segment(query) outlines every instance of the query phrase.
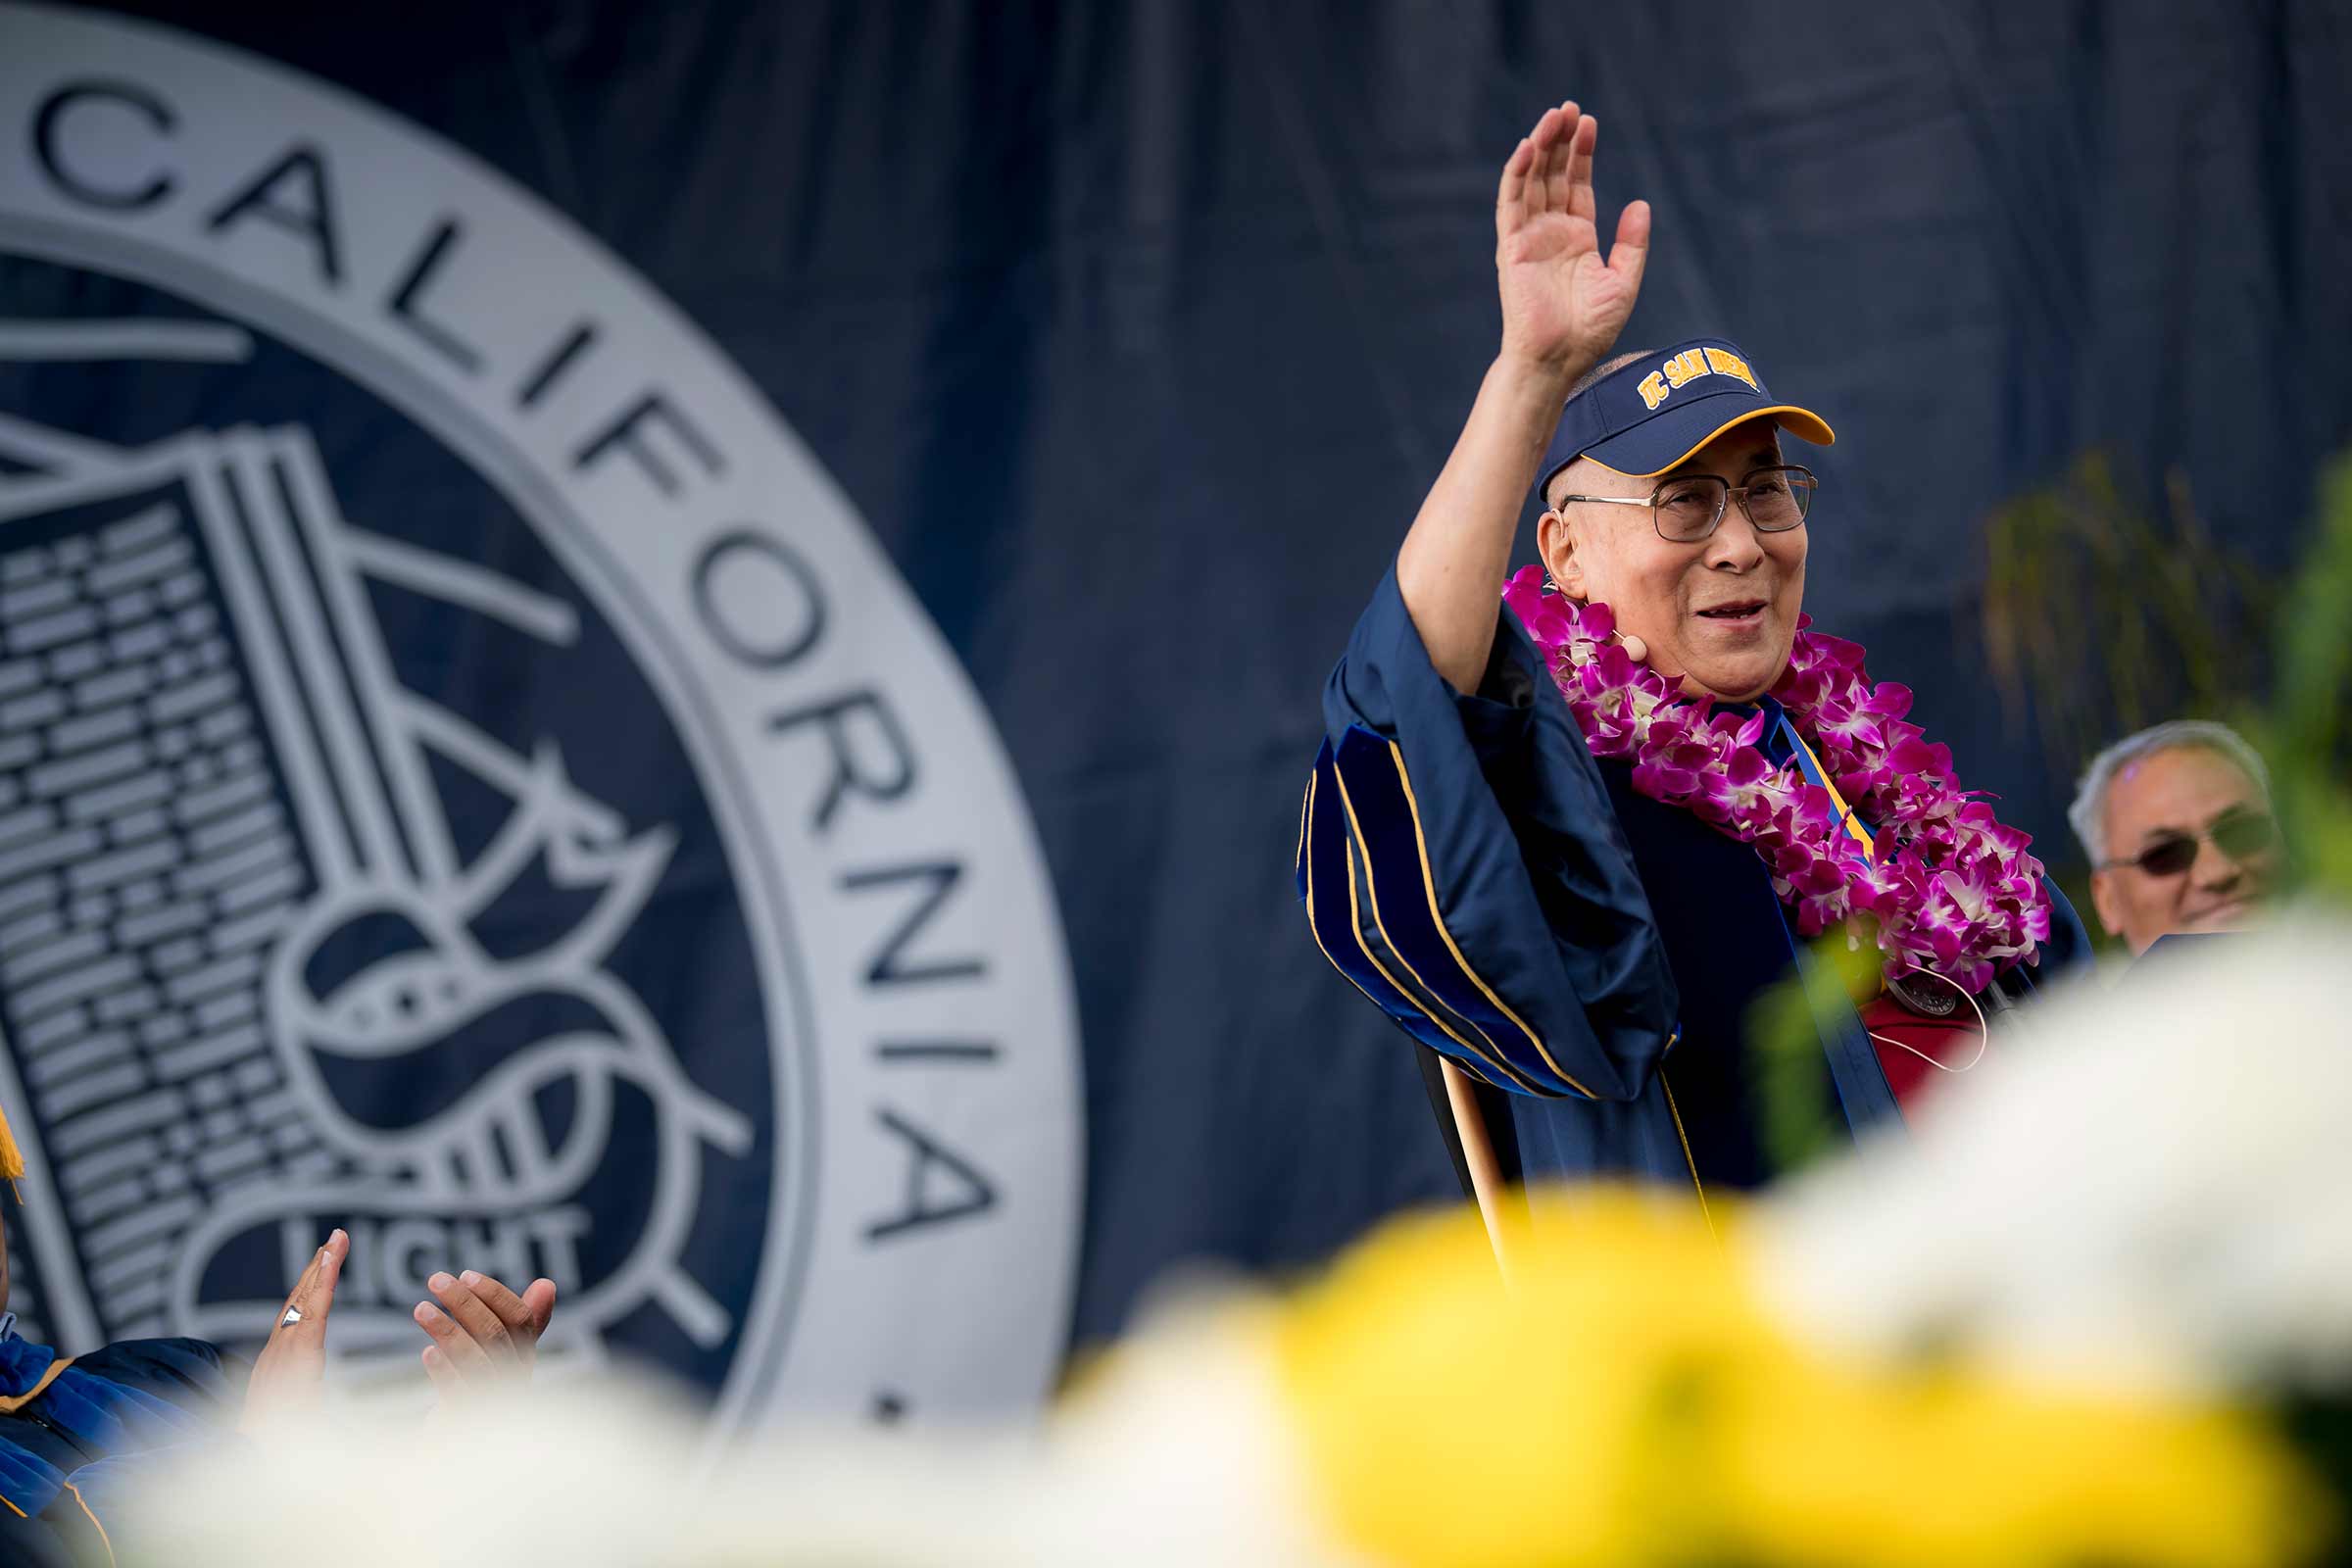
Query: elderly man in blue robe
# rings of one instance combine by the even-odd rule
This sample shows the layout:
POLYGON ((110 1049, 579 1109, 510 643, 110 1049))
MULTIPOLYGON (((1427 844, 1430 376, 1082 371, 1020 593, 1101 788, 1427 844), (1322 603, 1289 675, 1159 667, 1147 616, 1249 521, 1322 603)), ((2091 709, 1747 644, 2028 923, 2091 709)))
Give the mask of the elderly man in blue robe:
POLYGON ((1603 256, 1592 175, 1597 124, 1572 102, 1545 113, 1504 165, 1495 207, 1502 340, 1462 431, 1325 689, 1326 739, 1303 803, 1298 879, 1317 942, 1332 962, 1413 1038, 1467 1187, 1487 1147, 1496 1179, 1617 1176, 1672 1182, 1689 1194, 1753 1186, 1771 1176, 1747 1015, 1755 997, 1808 961, 1806 939, 1839 927, 1883 950, 1888 995, 1821 1010, 1820 1043, 1842 1122, 1856 1134, 1901 1121, 1891 1063, 1930 1058, 1875 1011, 1984 1014, 2011 1004, 2088 951, 2082 925, 2011 830, 1950 779, 1950 755, 1903 720, 1908 691, 1862 678, 1859 648, 1806 630, 1801 612, 1815 478, 1782 444, 1835 439, 1822 417, 1772 398, 1756 364, 1722 337, 1610 358, 1637 297, 1649 240, 1649 209, 1629 204, 1603 256), (1498 601, 1529 488, 1539 489, 1544 588, 1523 573, 1508 611, 1498 601))

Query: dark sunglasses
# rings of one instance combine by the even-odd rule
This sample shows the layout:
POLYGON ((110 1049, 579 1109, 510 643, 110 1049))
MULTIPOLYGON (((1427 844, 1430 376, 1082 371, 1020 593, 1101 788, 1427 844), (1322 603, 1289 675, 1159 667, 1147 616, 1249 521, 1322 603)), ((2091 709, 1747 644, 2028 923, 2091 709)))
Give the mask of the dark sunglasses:
POLYGON ((2273 816, 2262 812, 2242 812, 2219 818, 2200 834, 2170 834, 2153 841, 2133 857, 2100 863, 2099 870, 2131 865, 2153 877, 2171 877, 2182 874, 2194 864, 2202 843, 2209 842, 2230 859, 2241 862, 2270 851, 2278 845, 2278 830, 2273 816))

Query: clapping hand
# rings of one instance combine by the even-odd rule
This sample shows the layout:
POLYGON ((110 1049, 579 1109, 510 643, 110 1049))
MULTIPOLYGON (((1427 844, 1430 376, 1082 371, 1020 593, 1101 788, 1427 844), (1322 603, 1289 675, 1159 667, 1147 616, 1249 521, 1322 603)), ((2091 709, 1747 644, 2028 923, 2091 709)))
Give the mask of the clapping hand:
POLYGON ((433 1342, 421 1351, 424 1366, 440 1396, 439 1409, 487 1391, 528 1383, 539 1339, 551 1320, 558 1287, 546 1277, 533 1281, 519 1296, 494 1278, 469 1270, 456 1277, 440 1272, 426 1281, 437 1300, 418 1302, 413 1316, 433 1342))
MULTIPOLYGON (((436 1274, 427 1283, 438 1300, 418 1303, 413 1316, 432 1340, 422 1352, 423 1363, 443 1405, 492 1389, 528 1383, 539 1340, 552 1318, 558 1289, 550 1279, 537 1279, 518 1296, 495 1279, 470 1270, 459 1276, 436 1274)), ((282 1306, 248 1382, 241 1426, 250 1433, 318 1411, 322 1396, 327 1319, 351 1240, 339 1227, 314 1255, 282 1306)))
POLYGON ((1604 262, 1599 247, 1592 169, 1598 122, 1571 101, 1545 113, 1504 165, 1496 199, 1497 269, 1505 354, 1579 374, 1609 354, 1637 300, 1646 254, 1651 214, 1645 202, 1629 202, 1618 221, 1615 241, 1604 262))
POLYGON ((250 1433, 289 1417, 301 1417, 315 1412, 320 1404, 325 1357, 324 1342, 328 1313, 350 1243, 347 1233, 338 1227, 314 1255, 281 1309, 249 1378, 241 1426, 250 1433))

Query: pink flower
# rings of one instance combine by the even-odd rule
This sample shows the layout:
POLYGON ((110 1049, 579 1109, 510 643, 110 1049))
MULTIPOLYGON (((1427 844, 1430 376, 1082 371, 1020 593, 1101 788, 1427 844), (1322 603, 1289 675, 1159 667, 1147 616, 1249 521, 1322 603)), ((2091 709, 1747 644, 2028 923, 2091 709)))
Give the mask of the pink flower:
POLYGON ((1949 776, 1951 768, 1951 756, 1948 747, 1938 744, 1930 744, 1915 736, 1903 741, 1891 751, 1889 764, 1898 772, 1938 779, 1949 776))
POLYGON ((1880 684, 1875 688, 1867 705, 1870 711, 1883 718, 1899 719, 1909 711, 1913 699, 1910 687, 1888 682, 1880 684))
MULTIPOLYGON (((1506 581, 1502 595, 1504 602, 1530 630, 1531 635, 1535 634, 1537 614, 1543 604, 1543 573, 1540 567, 1531 564, 1521 568, 1506 581)), ((1540 644, 1544 640, 1538 634, 1537 639, 1540 644)))
POLYGON ((1635 687, 1647 672, 1642 665, 1636 663, 1621 646, 1612 645, 1602 648, 1581 666, 1580 682, 1588 699, 1596 703, 1610 702, 1635 687))
POLYGON ((1541 571, 1531 565, 1513 576, 1502 595, 1542 650, 1594 756, 1631 759, 1635 788, 1656 800, 1684 807, 1756 851, 1806 936, 1843 921, 1854 939, 1876 942, 1890 973, 1921 965, 1975 991, 2007 963, 2034 960, 2052 918, 2039 862, 2027 853, 2031 836, 1998 822, 1988 805, 1952 783, 1950 752, 1905 720, 1914 697, 1906 686, 1869 681, 1860 645, 1810 630, 1811 617, 1800 615, 1788 665, 1772 690, 1857 815, 1878 825, 1868 852, 1848 833, 1828 792, 1770 762, 1760 750, 1765 715, 1714 714, 1709 700, 1690 702, 1609 641, 1616 624, 1609 608, 1543 592, 1541 571))

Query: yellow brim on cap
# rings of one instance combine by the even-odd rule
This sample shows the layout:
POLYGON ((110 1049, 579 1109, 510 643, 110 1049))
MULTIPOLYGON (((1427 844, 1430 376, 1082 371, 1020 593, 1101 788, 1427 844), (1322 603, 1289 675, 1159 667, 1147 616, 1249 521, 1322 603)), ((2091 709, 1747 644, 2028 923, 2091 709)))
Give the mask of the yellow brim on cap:
POLYGON ((1586 452, 1585 459, 1630 478, 1650 478, 1666 472, 1686 462, 1709 443, 1740 424, 1762 417, 1773 417, 1781 429, 1810 444, 1828 446, 1835 444, 1835 432, 1818 415, 1795 405, 1774 405, 1748 409, 1706 433, 1677 457, 1653 469, 1639 473, 1628 473, 1586 452))
POLYGON ((13 1136, 4 1111, 0 1111, 0 1179, 14 1181, 24 1176, 24 1164, 21 1152, 13 1136))

